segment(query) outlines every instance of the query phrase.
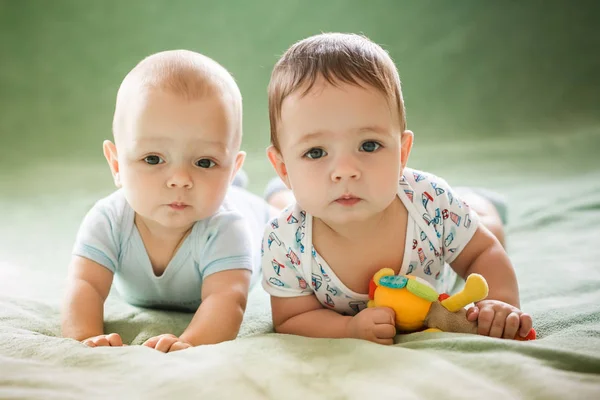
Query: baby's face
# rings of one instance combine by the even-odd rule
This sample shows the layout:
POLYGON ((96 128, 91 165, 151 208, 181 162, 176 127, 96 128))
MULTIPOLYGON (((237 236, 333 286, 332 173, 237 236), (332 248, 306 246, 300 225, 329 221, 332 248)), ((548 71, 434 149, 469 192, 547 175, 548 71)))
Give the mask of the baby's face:
POLYGON ((282 105, 281 122, 278 136, 282 156, 288 175, 290 185, 299 204, 311 214, 331 224, 342 224, 365 220, 389 206, 396 196, 401 165, 401 132, 396 117, 392 112, 386 98, 378 90, 342 83, 336 86, 326 83, 321 78, 306 95, 302 96, 302 90, 298 90, 285 99, 282 105))
POLYGON ((138 215, 147 223, 154 223, 167 228, 188 228, 196 221, 208 217, 217 211, 224 198, 231 179, 243 159, 243 154, 238 153, 236 134, 239 122, 230 98, 222 94, 207 95, 198 100, 187 100, 173 94, 155 90, 135 101, 124 120, 116 143, 119 163, 119 179, 129 203, 138 215))

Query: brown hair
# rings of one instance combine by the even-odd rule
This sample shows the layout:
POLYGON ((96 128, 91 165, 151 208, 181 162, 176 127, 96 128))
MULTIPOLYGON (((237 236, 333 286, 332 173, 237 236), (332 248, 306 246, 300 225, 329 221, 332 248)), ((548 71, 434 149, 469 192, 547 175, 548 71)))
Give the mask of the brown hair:
POLYGON ((378 90, 388 98, 391 107, 396 108, 402 132, 406 129, 405 113, 399 76, 395 65, 388 53, 365 36, 354 34, 324 33, 301 40, 290 47, 277 62, 273 70, 268 88, 268 100, 271 134, 271 144, 279 150, 278 132, 277 127, 281 117, 282 104, 286 97, 301 87, 305 87, 303 95, 309 92, 319 77, 323 77, 328 83, 335 85, 341 82, 361 86, 368 85, 378 90))

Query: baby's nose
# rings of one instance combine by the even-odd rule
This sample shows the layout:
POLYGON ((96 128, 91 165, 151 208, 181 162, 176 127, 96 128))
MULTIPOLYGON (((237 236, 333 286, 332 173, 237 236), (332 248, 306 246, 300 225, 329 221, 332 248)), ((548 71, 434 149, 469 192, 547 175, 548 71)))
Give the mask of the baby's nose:
POLYGON ((331 178, 334 182, 338 182, 347 179, 356 179, 360 178, 360 171, 356 162, 350 157, 343 158, 345 159, 340 159, 336 164, 331 174, 331 178))
POLYGON ((166 185, 171 188, 184 188, 189 189, 193 187, 193 182, 190 174, 186 171, 182 169, 179 169, 170 177, 166 185))

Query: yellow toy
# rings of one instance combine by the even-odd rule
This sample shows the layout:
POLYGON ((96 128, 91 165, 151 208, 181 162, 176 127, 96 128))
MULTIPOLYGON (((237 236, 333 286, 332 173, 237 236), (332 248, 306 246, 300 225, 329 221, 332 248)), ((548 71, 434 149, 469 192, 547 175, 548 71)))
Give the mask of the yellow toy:
MULTIPOLYGON (((439 331, 477 334, 477 321, 467 321, 465 305, 485 299, 488 294, 488 286, 486 280, 480 274, 471 274, 467 279, 463 290, 451 296, 447 294, 439 295, 430 285, 420 278, 408 275, 396 275, 392 269, 384 268, 377 272, 370 283, 368 307, 389 307, 395 311, 397 329, 401 332, 408 333, 422 330, 432 332, 439 331)), ((515 340, 534 340, 537 333, 532 329, 526 338, 516 335, 515 340)))

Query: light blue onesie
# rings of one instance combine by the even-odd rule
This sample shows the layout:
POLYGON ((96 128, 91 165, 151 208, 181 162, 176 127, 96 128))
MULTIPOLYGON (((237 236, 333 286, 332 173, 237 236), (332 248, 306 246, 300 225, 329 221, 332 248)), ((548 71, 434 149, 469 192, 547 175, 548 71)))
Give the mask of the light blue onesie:
POLYGON ((208 276, 217 272, 235 269, 247 269, 253 272, 253 284, 260 274, 260 244, 270 210, 264 200, 240 188, 230 187, 224 202, 218 211, 212 216, 195 223, 190 233, 179 248, 161 276, 156 276, 138 230, 134 223, 134 212, 127 202, 121 189, 98 201, 88 213, 81 224, 72 254, 87 258, 105 267, 114 273, 114 286, 124 300, 136 306, 194 311, 200 306, 202 281, 208 276))

